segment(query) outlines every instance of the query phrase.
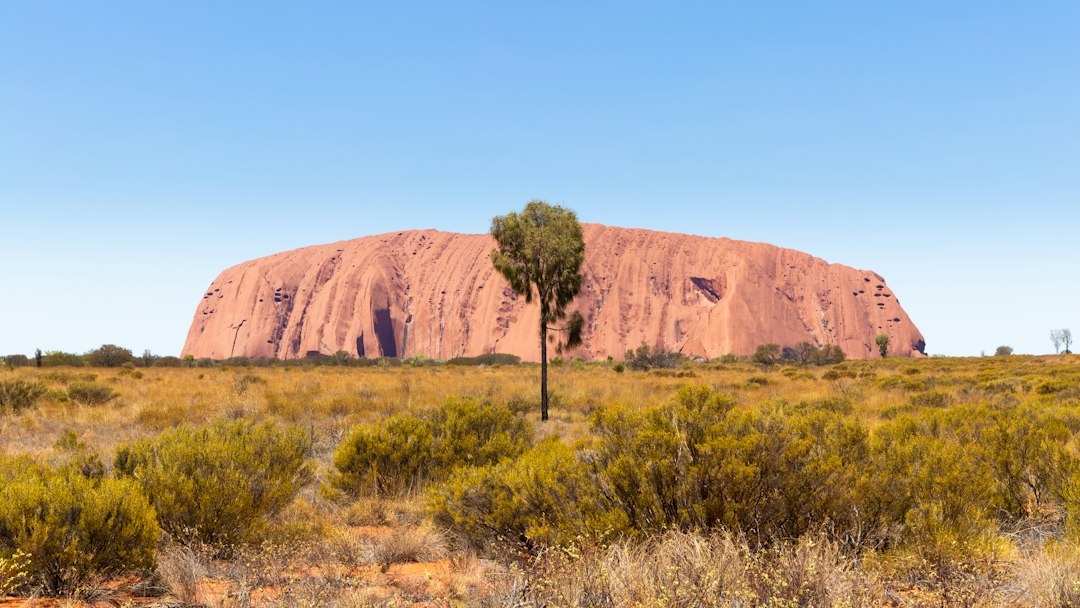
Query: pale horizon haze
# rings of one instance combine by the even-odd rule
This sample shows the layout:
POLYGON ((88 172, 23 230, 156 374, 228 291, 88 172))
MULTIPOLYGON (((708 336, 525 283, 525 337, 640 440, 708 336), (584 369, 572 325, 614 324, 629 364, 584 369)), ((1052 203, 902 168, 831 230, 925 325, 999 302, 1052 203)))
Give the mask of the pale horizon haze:
POLYGON ((928 355, 990 355, 1001 344, 1029 354, 1053 353, 1049 330, 1069 327, 1080 336, 1080 2, 565 2, 539 3, 193 2, 0 0, 0 265, 5 291, 0 300, 0 355, 49 350, 83 353, 106 343, 178 356, 204 289, 226 267, 280 251, 410 228, 484 234, 493 218, 539 198, 574 210, 583 222, 767 242, 882 275, 926 340, 928 355))

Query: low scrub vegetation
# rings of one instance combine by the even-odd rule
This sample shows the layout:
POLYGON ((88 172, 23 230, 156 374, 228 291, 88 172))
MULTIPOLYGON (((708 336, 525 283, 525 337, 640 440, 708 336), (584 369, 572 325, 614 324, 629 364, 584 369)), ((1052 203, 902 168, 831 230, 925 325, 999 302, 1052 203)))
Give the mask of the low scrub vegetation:
POLYGON ((845 360, 817 367, 812 350, 790 356, 779 346, 769 364, 731 357, 704 363, 678 359, 677 369, 616 374, 615 363, 571 362, 551 370, 551 419, 541 423, 535 398, 536 364, 443 365, 425 360, 362 367, 342 357, 342 364, 264 367, 237 361, 200 367, 155 367, 139 356, 111 368, 13 366, 0 383, 0 594, 64 596, 123 604, 114 594, 156 588, 161 602, 194 605, 407 605, 422 601, 465 606, 518 605, 660 606, 725 605, 879 606, 1070 606, 1080 597, 1075 560, 1080 550, 1080 375, 1073 356, 845 360), (111 396, 93 408, 85 385, 111 396))
POLYGON ((30 382, 18 379, 12 380, 0 380, 0 413, 9 412, 15 413, 21 410, 31 407, 47 392, 47 388, 42 384, 37 382, 30 382))
POLYGON ((270 518, 281 512, 311 478, 311 467, 307 461, 310 439, 297 427, 281 428, 269 422, 258 424, 242 419, 234 421, 221 421, 199 428, 180 427, 166 432, 154 439, 143 439, 133 444, 121 446, 116 452, 115 469, 120 479, 130 479, 139 485, 154 507, 161 527, 181 544, 208 544, 221 554, 227 554, 238 545, 261 540, 270 518))
POLYGON ((333 454, 336 471, 330 478, 333 487, 351 496, 372 495, 400 495, 420 488, 432 481, 444 479, 456 468, 467 466, 479 466, 518 456, 529 447, 532 437, 532 428, 520 409, 516 410, 504 403, 498 404, 467 398, 449 398, 438 408, 418 413, 401 413, 379 422, 354 427, 333 454))
POLYGON ((0 560, 0 588, 7 587, 7 591, 36 590, 46 594, 71 594, 116 576, 148 573, 152 570, 159 533, 154 511, 145 497, 130 481, 87 477, 73 467, 52 468, 20 458, 0 460, 0 560))

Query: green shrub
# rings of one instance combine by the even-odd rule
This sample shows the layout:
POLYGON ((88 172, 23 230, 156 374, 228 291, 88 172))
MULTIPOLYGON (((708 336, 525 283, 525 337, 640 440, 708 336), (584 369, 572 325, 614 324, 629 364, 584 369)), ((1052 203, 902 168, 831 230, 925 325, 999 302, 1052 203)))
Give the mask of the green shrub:
POLYGON ((0 555, 10 559, 14 551, 28 555, 27 576, 23 586, 40 589, 48 595, 76 593, 92 583, 121 575, 146 573, 153 567, 155 549, 159 534, 154 511, 136 485, 129 480, 88 479, 72 468, 52 469, 21 460, 0 462, 0 555))
POLYGON ((828 381, 835 381, 844 378, 854 379, 858 377, 858 372, 853 369, 845 369, 838 366, 828 370, 822 375, 822 379, 828 381))
POLYGON ((842 409, 837 403, 805 403, 793 409, 780 402, 757 411, 734 410, 734 401, 704 387, 681 388, 670 404, 641 411, 615 409, 601 410, 593 418, 593 431, 599 436, 595 461, 601 476, 596 482, 626 515, 631 527, 648 533, 668 529, 707 529, 719 526, 769 538, 798 536, 817 522, 830 521, 839 526, 848 521, 854 504, 853 484, 866 456, 866 434, 860 425, 836 409, 842 409))
POLYGON ((515 365, 519 364, 521 360, 519 356, 505 353, 489 353, 473 357, 455 357, 446 362, 449 365, 473 366, 486 365, 515 365))
POLYGON ((153 367, 171 367, 169 368, 181 367, 183 361, 179 358, 174 356, 162 356, 155 359, 153 362, 153 367))
POLYGON ((47 388, 39 382, 32 383, 22 380, 16 379, 0 381, 0 413, 6 410, 17 412, 23 409, 31 407, 47 392, 47 388))
POLYGON ((421 414, 399 414, 378 423, 356 426, 338 447, 334 456, 335 473, 329 478, 332 486, 351 495, 401 494, 446 477, 453 469, 463 466, 482 466, 520 455, 531 446, 532 429, 521 410, 506 404, 498 404, 466 398, 450 398, 438 408, 421 414))
POLYGON ((586 538, 600 538, 626 530, 626 518, 620 511, 611 509, 599 491, 589 467, 571 449, 556 438, 551 438, 539 444, 516 460, 507 460, 481 467, 459 468, 443 484, 433 487, 429 494, 429 508, 436 522, 456 530, 481 547, 496 547, 508 542, 528 546, 563 545, 586 538))
POLYGON ((39 367, 49 367, 62 366, 81 367, 85 366, 84 356, 82 355, 60 351, 48 351, 41 356, 39 367))
POLYGON ((346 438, 335 450, 333 461, 336 471, 331 473, 330 482, 333 487, 352 496, 370 495, 400 494, 418 486, 429 478, 435 465, 433 461, 433 429, 430 421, 411 414, 398 414, 380 422, 354 427, 346 438))
POLYGON ((803 367, 811 365, 820 366, 841 363, 846 359, 846 355, 839 346, 830 344, 820 348, 808 342, 802 342, 796 345, 784 347, 781 352, 783 360, 803 367))
POLYGON ((120 394, 109 387, 103 385, 90 382, 74 382, 67 387, 67 396, 72 401, 87 406, 102 405, 118 397, 120 394))
POLYGON ((1065 422, 1035 408, 1015 405, 978 406, 927 411, 916 416, 904 415, 878 426, 872 434, 870 464, 860 482, 861 510, 876 529, 889 532, 883 542, 912 547, 929 559, 955 558, 977 546, 1002 523, 1012 523, 1044 513, 1044 507, 1062 496, 1068 509, 1068 479, 1077 462, 1067 449, 1071 434, 1065 422))
POLYGON ((519 456, 531 447, 533 432, 522 411, 516 411, 506 404, 499 405, 468 398, 461 397, 448 399, 429 415, 434 432, 433 459, 441 469, 448 471, 459 466, 480 466, 519 456))
POLYGON ((1058 393, 1071 387, 1074 384, 1066 380, 1047 380, 1037 384, 1034 391, 1038 394, 1045 395, 1058 393))
POLYGON ((758 346, 754 354, 751 358, 752 362, 763 367, 769 367, 779 362, 782 357, 782 350, 779 344, 764 344, 758 346))
POLYGON ((659 348, 652 348, 643 344, 633 351, 629 350, 625 353, 625 365, 632 370, 643 371, 653 369, 672 369, 677 367, 687 360, 686 356, 681 353, 663 350, 659 348))
POLYGON ((200 542, 216 547, 221 554, 229 554, 236 545, 257 540, 265 533, 269 520, 287 506, 312 477, 312 468, 307 459, 311 441, 304 431, 296 427, 281 428, 269 422, 257 424, 241 419, 234 421, 223 421, 197 428, 180 427, 166 432, 154 440, 142 440, 119 448, 114 462, 118 475, 136 480, 154 505, 162 528, 182 543, 200 542))
POLYGON ((909 404, 914 407, 941 408, 948 407, 953 401, 952 396, 948 393, 936 390, 930 390, 912 396, 909 400, 909 404))

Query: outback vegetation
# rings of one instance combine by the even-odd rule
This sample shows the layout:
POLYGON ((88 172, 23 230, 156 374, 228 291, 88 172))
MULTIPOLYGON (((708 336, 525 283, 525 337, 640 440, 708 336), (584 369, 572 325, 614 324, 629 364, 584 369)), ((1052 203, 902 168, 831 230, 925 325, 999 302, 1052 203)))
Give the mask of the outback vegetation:
POLYGON ((580 270, 585 251, 581 227, 575 212, 534 199, 520 212, 494 217, 490 231, 498 246, 490 253, 493 265, 507 281, 516 294, 525 296, 526 303, 536 299, 540 307, 539 336, 541 351, 541 420, 547 420, 549 408, 547 353, 549 331, 566 330, 566 346, 572 347, 580 344, 584 320, 580 313, 575 310, 565 328, 550 327, 550 324, 567 318, 569 305, 581 289, 584 278, 580 270))
POLYGON ((657 349, 637 348, 623 362, 561 362, 552 375, 550 420, 541 424, 536 392, 540 366, 494 359, 478 362, 314 360, 295 366, 147 367, 137 358, 112 368, 5 366, 0 375, 0 593, 22 598, 58 597, 69 603, 176 606, 1076 606, 1080 600, 1080 370, 1076 356, 844 360, 831 350, 766 346, 767 364, 756 356, 690 362, 657 349), (76 398, 79 384, 105 388, 109 399, 76 398))

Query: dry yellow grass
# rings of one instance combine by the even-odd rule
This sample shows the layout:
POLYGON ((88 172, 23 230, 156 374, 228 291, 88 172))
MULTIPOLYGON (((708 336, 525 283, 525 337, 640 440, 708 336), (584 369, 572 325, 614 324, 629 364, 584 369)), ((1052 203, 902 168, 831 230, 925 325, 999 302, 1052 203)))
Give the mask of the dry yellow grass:
MULTIPOLYGON (((701 383, 735 397, 738 408, 755 408, 771 402, 847 399, 868 428, 912 408, 912 398, 935 391, 950 403, 981 403, 1005 398, 1048 408, 1059 408, 1080 422, 1080 360, 1076 357, 1016 357, 856 361, 825 368, 758 368, 748 363, 692 364, 678 370, 617 373, 610 365, 570 363, 551 368, 552 420, 541 424, 538 409, 538 365, 511 366, 150 368, 134 370, 74 368, 0 369, 0 378, 42 382, 50 391, 36 406, 14 413, 0 413, 0 455, 26 454, 45 462, 64 458, 56 442, 70 431, 109 465, 117 445, 153 436, 170 427, 244 416, 298 425, 310 432, 321 476, 330 470, 333 450, 353 425, 378 421, 390 415, 435 407, 447 398, 461 395, 499 402, 521 401, 534 404, 530 417, 539 438, 555 434, 572 442, 587 436, 591 411, 608 406, 645 407, 669 399, 680 385, 701 383), (79 405, 62 397, 68 383, 91 380, 119 392, 119 398, 100 406, 79 405)), ((443 605, 506 605, 521 598, 531 574, 446 549, 450 541, 426 521, 422 495, 400 498, 362 498, 344 506, 322 499, 315 483, 279 520, 273 547, 244 564, 214 564, 208 557, 169 545, 162 550, 162 578, 174 599, 216 605, 248 604, 334 606, 399 605, 436 598, 443 605), (418 576, 397 565, 400 561, 445 557, 450 561, 418 576), (388 535, 376 538, 364 535, 374 527, 383 527, 388 535)), ((985 606, 1067 606, 1077 598, 1076 546, 1058 543, 1053 550, 1026 546, 993 571, 1006 573, 1001 580, 956 578, 985 606)), ((832 575, 860 598, 932 595, 939 605, 953 606, 941 592, 888 580, 904 569, 881 560, 878 570, 857 581, 850 563, 832 575)), ((658 568, 631 545, 597 556, 620 567, 605 574, 643 583, 647 568, 658 568)), ((672 554, 705 541, 686 537, 656 547, 672 554)), ((574 568, 607 567, 599 563, 574 568)))

